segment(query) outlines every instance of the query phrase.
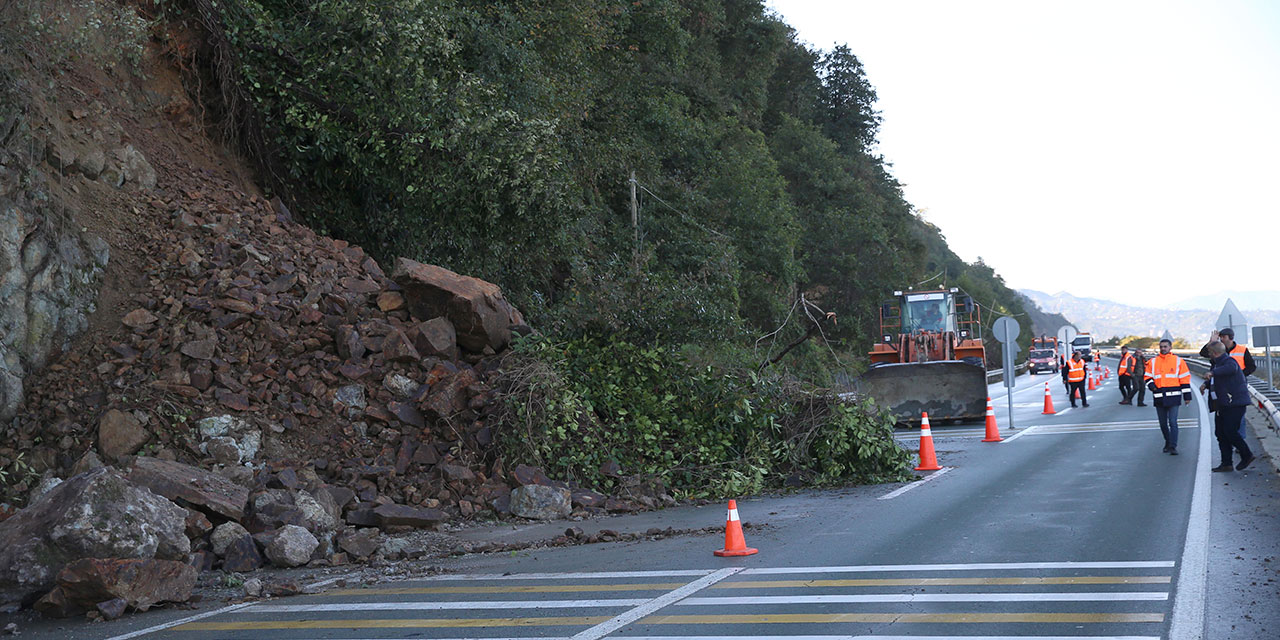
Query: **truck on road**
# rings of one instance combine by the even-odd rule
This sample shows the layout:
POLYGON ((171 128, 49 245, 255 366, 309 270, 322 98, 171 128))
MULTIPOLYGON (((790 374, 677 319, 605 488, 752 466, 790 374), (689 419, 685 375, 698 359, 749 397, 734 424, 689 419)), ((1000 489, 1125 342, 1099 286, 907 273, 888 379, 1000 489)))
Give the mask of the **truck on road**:
POLYGON ((1027 363, 1029 373, 1033 375, 1037 373, 1046 372, 1058 373, 1059 369, 1057 337, 1038 336, 1040 337, 1033 337, 1027 363))
POLYGON ((1092 362, 1094 359, 1094 351, 1093 340, 1090 334, 1086 332, 1080 332, 1071 342, 1071 351, 1081 353, 1082 359, 1086 362, 1092 362))

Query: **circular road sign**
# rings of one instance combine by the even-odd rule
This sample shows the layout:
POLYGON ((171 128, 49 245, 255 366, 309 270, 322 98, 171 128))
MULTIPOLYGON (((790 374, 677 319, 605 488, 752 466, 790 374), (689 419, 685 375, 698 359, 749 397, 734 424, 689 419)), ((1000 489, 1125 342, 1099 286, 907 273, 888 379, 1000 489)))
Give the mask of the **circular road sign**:
POLYGON ((1020 327, 1017 321, 1010 317, 1001 317, 994 322, 993 327, 993 331, 996 337, 1001 343, 1008 344, 1015 342, 1020 333, 1020 327))

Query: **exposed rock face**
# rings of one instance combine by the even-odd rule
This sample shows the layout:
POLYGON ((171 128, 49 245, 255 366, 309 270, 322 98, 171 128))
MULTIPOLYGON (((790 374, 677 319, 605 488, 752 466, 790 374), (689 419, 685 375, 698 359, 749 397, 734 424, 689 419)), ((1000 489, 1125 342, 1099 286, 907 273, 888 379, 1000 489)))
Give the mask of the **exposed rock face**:
POLYGON ((184 562, 150 559, 99 559, 85 558, 67 565, 57 576, 57 586, 34 606, 44 614, 58 617, 73 615, 95 608, 101 603, 120 601, 108 606, 118 608, 121 613, 125 606, 142 611, 159 602, 185 602, 190 598, 197 576, 196 570, 184 562))
POLYGON ((75 225, 59 224, 42 186, 48 179, 40 169, 44 145, 34 142, 27 127, 26 106, 18 96, 28 92, 22 88, 12 86, 8 77, 0 73, 0 422, 14 417, 23 397, 24 377, 47 364, 52 354, 67 349, 70 339, 87 328, 109 252, 106 242, 82 233, 75 225))
POLYGON ((567 517, 571 512, 571 491, 565 488, 540 485, 525 485, 514 489, 511 493, 511 512, 515 515, 531 519, 547 520, 567 517))
POLYGON ((481 352, 487 347, 499 352, 510 342, 512 326, 524 324, 523 316, 516 308, 506 301, 497 285, 475 278, 458 274, 438 266, 424 264, 405 258, 398 258, 392 273, 392 279, 403 288, 408 308, 414 316, 424 321, 443 317, 453 325, 459 346, 474 352, 481 352))
POLYGON ((36 502, 0 524, 0 539, 6 542, 0 548, 0 600, 11 601, 32 592, 50 589, 58 572, 68 563, 83 558, 156 558, 184 561, 191 548, 185 533, 186 511, 168 500, 133 485, 114 471, 101 468, 67 480, 40 497, 36 502))

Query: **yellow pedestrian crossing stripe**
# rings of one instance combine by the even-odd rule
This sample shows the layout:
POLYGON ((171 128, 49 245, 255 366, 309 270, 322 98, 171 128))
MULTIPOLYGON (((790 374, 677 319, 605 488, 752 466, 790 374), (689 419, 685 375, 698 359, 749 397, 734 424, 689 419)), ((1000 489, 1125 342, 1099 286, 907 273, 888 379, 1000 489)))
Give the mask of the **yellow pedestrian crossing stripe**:
POLYGON ((1019 629, 1040 630, 1032 625, 1072 625, 1097 638, 1155 638, 1164 628, 1123 625, 1164 625, 1171 595, 1173 561, 1135 561, 1131 562, 1002 563, 733 568, 687 572, 690 581, 680 581, 672 571, 554 574, 439 576, 406 586, 334 589, 321 594, 241 605, 234 610, 173 622, 165 630, 179 639, 206 640, 234 633, 274 632, 280 639, 337 633, 343 638, 376 636, 378 629, 401 630, 420 638, 450 637, 449 629, 531 629, 505 633, 512 637, 553 635, 598 640, 619 631, 649 627, 686 636, 701 628, 742 638, 779 638, 770 633, 803 634, 804 625, 921 625, 894 627, 897 638, 934 633, 944 625, 987 625, 1012 639, 1019 629), (1135 636, 1133 630, 1147 628, 1149 635, 1135 636), (867 577, 842 579, 854 571, 867 577))
MULTIPOLYGON (((1068 577, 903 578, 887 579, 786 580, 728 581, 713 585, 710 589, 744 589, 827 587, 934 586, 1008 585, 1075 585, 1098 584, 1166 584, 1171 582, 1171 576, 1074 576, 1068 577)), ((664 591, 678 588, 685 583, 625 583, 618 584, 534 585, 508 586, 454 586, 398 588, 340 589, 321 594, 329 597, 386 595, 540 593, 606 592, 613 591, 664 591)))

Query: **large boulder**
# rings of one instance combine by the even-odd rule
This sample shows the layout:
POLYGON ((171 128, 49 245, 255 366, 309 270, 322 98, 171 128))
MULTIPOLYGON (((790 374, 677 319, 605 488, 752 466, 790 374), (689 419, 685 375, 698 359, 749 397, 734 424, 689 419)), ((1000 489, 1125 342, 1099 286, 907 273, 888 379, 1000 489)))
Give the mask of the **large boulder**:
POLYGON ((176 462, 147 457, 138 457, 128 475, 129 480, 173 501, 188 504, 202 511, 229 519, 239 521, 243 518, 249 492, 247 488, 236 484, 222 476, 194 467, 176 462))
POLYGON ((185 561, 191 545, 185 534, 186 510, 170 501, 132 484, 113 470, 100 468, 72 478, 53 488, 29 506, 0 524, 0 597, 0 601, 12 602, 34 592, 50 590, 58 573, 67 563, 84 558, 154 558, 185 561))
POLYGON ((57 586, 36 603, 35 608, 49 616, 62 617, 78 614, 94 608, 100 604, 119 599, 124 606, 143 611, 160 602, 184 602, 190 599, 197 577, 196 569, 184 562, 152 559, 105 559, 85 558, 67 565, 57 574, 57 586))
POLYGON ((532 484, 519 487, 511 492, 510 503, 511 513, 524 518, 544 520, 563 518, 568 517, 571 512, 571 491, 566 488, 532 484))
POLYGON ((283 567, 292 567, 299 566, 308 562, 312 554, 319 545, 317 538, 305 528, 295 525, 285 525, 272 536, 265 549, 265 555, 273 564, 283 567))
POLYGON ((405 258, 398 258, 391 277, 402 288, 410 313, 421 320, 445 317, 455 329, 458 344, 469 351, 482 352, 487 346, 496 351, 504 349, 511 340, 511 327, 524 324, 523 316, 514 306, 507 302, 498 286, 483 280, 458 274, 438 266, 424 264, 405 258))

